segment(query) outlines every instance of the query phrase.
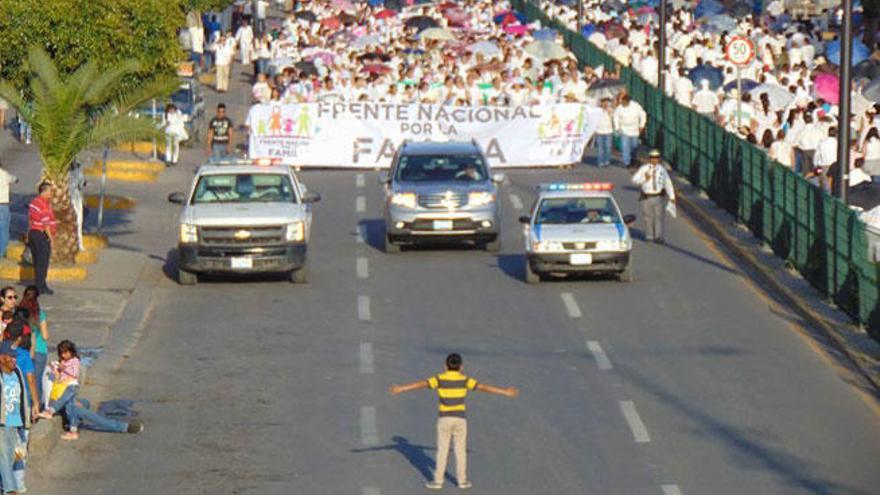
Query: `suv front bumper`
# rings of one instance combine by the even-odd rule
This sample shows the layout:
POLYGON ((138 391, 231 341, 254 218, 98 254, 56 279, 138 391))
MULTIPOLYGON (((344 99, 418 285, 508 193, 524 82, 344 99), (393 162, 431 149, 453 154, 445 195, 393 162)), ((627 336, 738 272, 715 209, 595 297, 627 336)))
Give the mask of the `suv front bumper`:
POLYGON ((624 270, 630 262, 630 252, 591 252, 592 260, 591 264, 571 264, 571 255, 576 253, 530 253, 526 256, 533 271, 545 273, 550 272, 618 272, 624 270))
POLYGON ((305 264, 306 259, 307 245, 303 243, 258 247, 219 246, 179 245, 179 266, 184 270, 197 273, 255 273, 288 272, 302 268, 305 264), (233 259, 250 259, 251 268, 233 268, 233 259))
POLYGON ((438 239, 485 240, 494 240, 498 236, 500 228, 500 216, 495 205, 464 210, 449 211, 443 210, 417 209, 408 209, 390 205, 386 207, 385 218, 386 233, 391 239, 408 241, 438 239))

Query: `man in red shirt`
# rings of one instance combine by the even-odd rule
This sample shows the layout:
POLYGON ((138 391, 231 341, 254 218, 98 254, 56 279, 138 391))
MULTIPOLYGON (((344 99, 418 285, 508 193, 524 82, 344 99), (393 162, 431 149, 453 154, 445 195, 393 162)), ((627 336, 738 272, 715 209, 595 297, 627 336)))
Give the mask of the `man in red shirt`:
POLYGON ((50 200, 53 189, 52 183, 44 180, 38 187, 38 195, 29 203, 29 229, 27 237, 27 243, 31 251, 35 275, 35 282, 40 294, 53 294, 46 284, 46 280, 51 254, 51 247, 57 228, 57 224, 50 200))

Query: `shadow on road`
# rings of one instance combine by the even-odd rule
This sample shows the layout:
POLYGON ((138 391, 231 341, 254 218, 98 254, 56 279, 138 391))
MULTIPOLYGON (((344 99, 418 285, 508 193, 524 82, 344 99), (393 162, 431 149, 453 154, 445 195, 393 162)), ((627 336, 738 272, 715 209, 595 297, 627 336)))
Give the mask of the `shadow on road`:
MULTIPOLYGON (((428 451, 436 450, 435 447, 412 444, 405 437, 399 436, 393 436, 391 439, 393 443, 387 445, 358 449, 352 449, 351 452, 356 453, 366 453, 382 451, 395 451, 401 454, 421 475, 425 481, 433 480, 433 473, 436 467, 435 461, 425 453, 428 451)), ((453 484, 457 481, 447 472, 444 477, 453 484)))

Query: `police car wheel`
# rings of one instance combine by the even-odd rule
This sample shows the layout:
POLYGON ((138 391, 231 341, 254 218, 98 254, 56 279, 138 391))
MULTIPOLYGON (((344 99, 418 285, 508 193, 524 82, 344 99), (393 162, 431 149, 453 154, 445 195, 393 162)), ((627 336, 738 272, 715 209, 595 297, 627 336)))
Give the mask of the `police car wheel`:
POLYGON ((180 285, 196 285, 198 282, 198 277, 196 273, 186 271, 182 269, 178 269, 178 273, 177 280, 180 285))
POLYGON ((634 277, 632 264, 631 262, 627 264, 626 268, 622 271, 618 273, 618 279, 620 282, 629 283, 634 281, 634 277))
POLYGON ((401 245, 393 243, 390 238, 386 234, 384 242, 384 249, 385 253, 390 254, 395 254, 400 253, 401 249, 401 245))
POLYGON ((540 274, 536 272, 532 269, 531 265, 526 258, 524 265, 525 281, 529 284, 536 284, 540 282, 541 278, 540 274))

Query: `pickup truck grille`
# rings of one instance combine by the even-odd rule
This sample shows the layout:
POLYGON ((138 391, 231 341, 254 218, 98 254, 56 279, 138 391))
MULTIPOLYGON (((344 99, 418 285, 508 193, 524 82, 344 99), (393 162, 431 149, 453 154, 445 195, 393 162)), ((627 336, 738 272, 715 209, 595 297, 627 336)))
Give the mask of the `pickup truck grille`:
POLYGON ((200 227, 199 239, 202 244, 209 245, 223 245, 246 246, 270 244, 283 242, 285 233, 285 226, 279 226, 239 227, 200 227))
POLYGON ((597 242, 564 242, 562 247, 566 250, 591 250, 597 248, 597 242))
POLYGON ((418 202, 420 207, 435 209, 453 209, 461 207, 467 204, 468 195, 465 193, 455 193, 448 196, 444 193, 438 194, 426 194, 418 196, 418 202))

